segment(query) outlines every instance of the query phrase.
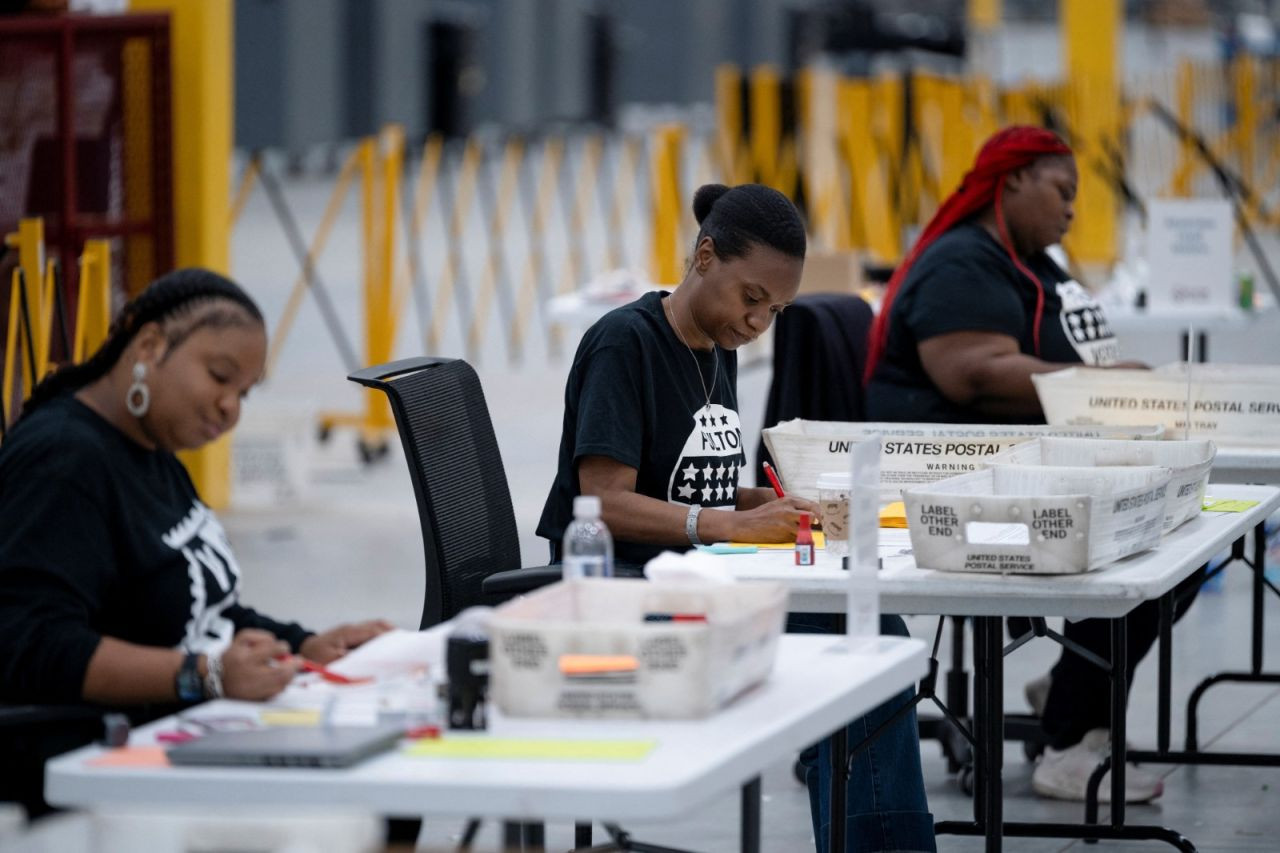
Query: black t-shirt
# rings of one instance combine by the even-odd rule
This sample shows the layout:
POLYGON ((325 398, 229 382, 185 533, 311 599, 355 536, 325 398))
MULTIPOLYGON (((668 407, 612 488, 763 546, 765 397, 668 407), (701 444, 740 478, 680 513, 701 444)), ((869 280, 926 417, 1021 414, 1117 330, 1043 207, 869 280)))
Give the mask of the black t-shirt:
MULTIPOLYGON (((1036 355, 1033 335, 1037 295, 1035 287, 1017 268, 1003 247, 982 226, 969 221, 945 233, 919 257, 905 280, 893 305, 886 345, 865 394, 867 420, 897 422, 983 423, 995 419, 992 415, 952 402, 942 395, 925 372, 918 353, 918 343, 938 335, 962 331, 997 332, 1017 338, 1022 353, 1036 355)), ((1045 301, 1041 325, 1039 358, 1049 362, 1100 365, 1115 362, 1119 347, 1095 299, 1042 251, 1025 262, 1044 285, 1045 301)))
MULTIPOLYGON (((716 347, 712 351, 690 350, 679 340, 665 317, 662 300, 667 294, 655 291, 609 313, 588 329, 579 346, 566 384, 565 409, 557 473, 537 528, 538 535, 558 543, 572 517, 572 501, 579 493, 577 462, 585 456, 605 456, 637 470, 637 493, 676 504, 734 508, 741 467, 745 464, 736 396, 736 354, 716 347), (703 381, 712 394, 707 406, 703 381)), ((639 565, 662 551, 686 549, 687 541, 664 545, 615 541, 615 560, 639 565)))
POLYGON ((143 449, 71 395, 54 399, 17 425, 0 448, 0 700, 50 702, 79 701, 87 664, 103 635, 138 644, 203 653, 223 649, 237 630, 251 626, 270 631, 297 649, 308 634, 301 626, 276 622, 238 604, 240 571, 220 523, 201 502, 185 469, 172 453, 143 449))

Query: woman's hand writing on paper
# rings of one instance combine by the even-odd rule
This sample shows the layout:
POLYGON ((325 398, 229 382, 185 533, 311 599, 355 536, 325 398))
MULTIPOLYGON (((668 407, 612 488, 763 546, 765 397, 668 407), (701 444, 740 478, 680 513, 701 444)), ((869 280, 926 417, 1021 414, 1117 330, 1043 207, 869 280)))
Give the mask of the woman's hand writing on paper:
POLYGON ((384 620, 371 620, 363 622, 340 625, 322 633, 310 636, 301 645, 299 650, 302 656, 317 663, 326 664, 343 656, 348 651, 361 645, 374 637, 393 629, 394 625, 384 620))
POLYGON ((741 510, 731 514, 732 524, 731 535, 724 538, 742 542, 767 543, 780 543, 794 541, 799 524, 800 513, 807 512, 815 522, 820 517, 817 503, 793 495, 773 500, 749 510, 741 510))
POLYGON ((221 659, 223 692, 226 697, 250 701, 264 701, 276 695, 287 686, 300 666, 291 655, 289 645, 268 632, 257 629, 244 629, 236 633, 231 644, 223 653, 221 659))

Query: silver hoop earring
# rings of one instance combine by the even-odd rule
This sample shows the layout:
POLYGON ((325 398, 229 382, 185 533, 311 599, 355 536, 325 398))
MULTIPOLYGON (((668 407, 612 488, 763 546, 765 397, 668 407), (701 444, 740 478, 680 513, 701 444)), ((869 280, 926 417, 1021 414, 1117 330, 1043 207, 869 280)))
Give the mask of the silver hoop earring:
POLYGON ((133 382, 129 387, 126 393, 125 404, 129 413, 136 418, 141 418, 148 412, 150 401, 150 393, 149 388, 145 381, 146 371, 146 365, 138 361, 133 368, 133 382))

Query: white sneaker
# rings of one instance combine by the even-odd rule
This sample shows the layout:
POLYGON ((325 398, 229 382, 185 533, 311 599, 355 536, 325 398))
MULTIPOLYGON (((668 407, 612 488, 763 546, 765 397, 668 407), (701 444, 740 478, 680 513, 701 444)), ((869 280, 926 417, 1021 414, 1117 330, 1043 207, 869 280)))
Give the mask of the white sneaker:
MULTIPOLYGON (((1032 787, 1040 796, 1071 801, 1084 801, 1089 778, 1101 760, 1110 753, 1110 735, 1108 729, 1095 729, 1088 732, 1080 743, 1061 751, 1050 748, 1045 749, 1032 775, 1032 787)), ((1130 763, 1125 767, 1125 800, 1130 803, 1147 802, 1160 796, 1163 791, 1163 782, 1160 776, 1130 763)), ((1110 803, 1111 789, 1111 774, 1109 770, 1103 777, 1099 789, 1099 802, 1110 803)))
POLYGON ((1024 684, 1024 695, 1034 716, 1043 717, 1051 684, 1051 672, 1047 672, 1043 675, 1024 684))

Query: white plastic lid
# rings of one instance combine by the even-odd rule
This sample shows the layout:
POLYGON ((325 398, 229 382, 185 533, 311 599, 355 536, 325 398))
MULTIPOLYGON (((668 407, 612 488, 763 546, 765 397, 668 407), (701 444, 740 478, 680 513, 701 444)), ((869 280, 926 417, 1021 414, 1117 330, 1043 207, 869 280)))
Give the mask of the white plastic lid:
POLYGON ((598 496, 590 495, 581 495, 574 498, 573 507, 573 517, 578 520, 595 519, 601 517, 602 507, 601 501, 598 496))
POLYGON ((816 486, 818 490, 849 491, 852 486, 852 474, 849 472, 831 472, 818 474, 816 486))

